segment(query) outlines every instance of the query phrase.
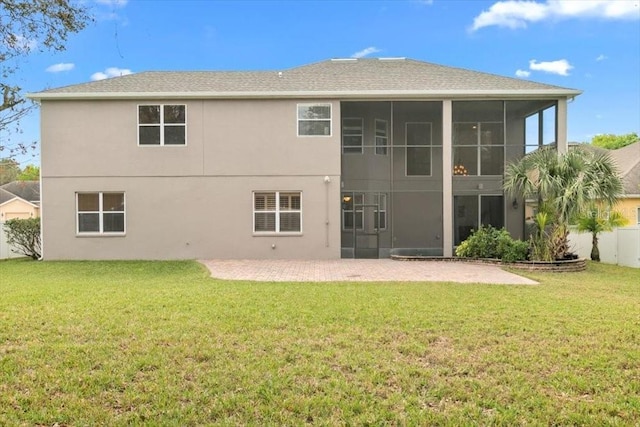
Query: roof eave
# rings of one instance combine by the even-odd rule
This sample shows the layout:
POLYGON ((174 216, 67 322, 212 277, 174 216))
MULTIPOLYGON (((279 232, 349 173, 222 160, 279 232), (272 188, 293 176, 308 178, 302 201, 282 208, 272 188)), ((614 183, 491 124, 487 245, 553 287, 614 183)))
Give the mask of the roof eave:
POLYGON ((570 89, 563 90, 551 89, 536 89, 534 90, 444 90, 430 91, 408 90, 404 91, 390 90, 350 91, 263 91, 241 92, 217 92, 213 91, 203 92, 86 92, 80 93, 42 92, 26 94, 28 98, 36 101, 47 100, 105 100, 150 99, 303 99, 340 99, 367 98, 386 99, 401 98, 406 99, 417 98, 447 99, 451 98, 470 99, 503 98, 555 98, 562 97, 571 98, 580 95, 582 91, 570 89))

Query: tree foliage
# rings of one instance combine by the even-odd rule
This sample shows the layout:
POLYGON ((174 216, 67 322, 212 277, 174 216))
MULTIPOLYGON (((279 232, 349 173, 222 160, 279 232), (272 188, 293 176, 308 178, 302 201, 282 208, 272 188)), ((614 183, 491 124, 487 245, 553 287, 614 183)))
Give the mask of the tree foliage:
POLYGON ((41 255, 40 219, 41 218, 30 218, 28 219, 13 219, 6 221, 4 225, 6 230, 7 238, 7 243, 17 252, 35 259, 39 259, 41 255))
POLYGON ((591 144, 601 148, 613 150, 621 148, 634 143, 640 140, 637 133, 631 133, 622 135, 607 134, 597 135, 592 138, 591 144))
MULTIPOLYGON (((73 3, 69 0, 0 0, 0 130, 6 131, 9 127, 18 123, 20 119, 28 113, 32 107, 22 96, 20 87, 10 82, 12 76, 19 71, 21 59, 36 51, 62 51, 70 34, 80 32, 91 19, 82 3, 73 3)), ((8 156, 27 152, 34 144, 21 142, 10 144, 0 141, 0 151, 6 151, 8 156)))
POLYGON ((38 181, 40 178, 40 167, 32 165, 27 165, 20 173, 17 177, 17 180, 22 181, 38 181))
POLYGON ((16 161, 10 158, 2 158, 0 161, 0 185, 2 185, 16 180, 18 176, 21 172, 19 165, 16 161))
POLYGON ((550 247, 550 256, 554 259, 564 259, 568 254, 567 238, 569 231, 569 224, 580 215, 588 212, 595 200, 605 207, 612 207, 623 192, 622 182, 613 161, 607 152, 600 152, 584 147, 577 147, 564 154, 559 155, 554 148, 548 147, 537 150, 525 156, 519 161, 508 166, 505 175, 504 187, 511 195, 540 200, 538 210, 546 214, 546 223, 541 231, 550 247))

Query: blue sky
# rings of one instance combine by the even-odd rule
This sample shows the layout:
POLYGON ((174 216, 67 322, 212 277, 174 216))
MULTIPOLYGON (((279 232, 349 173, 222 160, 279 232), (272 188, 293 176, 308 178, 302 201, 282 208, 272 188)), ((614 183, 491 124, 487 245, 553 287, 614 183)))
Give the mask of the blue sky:
MULTIPOLYGON (((95 19, 84 31, 70 36, 66 51, 59 53, 33 53, 23 61, 15 82, 28 93, 115 75, 151 70, 279 70, 336 57, 404 57, 583 90, 583 94, 569 104, 569 141, 589 141, 595 134, 640 132, 640 0, 606 1, 602 0, 472 1, 439 0, 387 1, 286 1, 95 0, 85 2, 95 19)), ((39 120, 36 112, 22 121, 23 133, 18 138, 26 141, 39 139, 39 120)), ((38 163, 38 155, 18 158, 22 164, 38 163)))

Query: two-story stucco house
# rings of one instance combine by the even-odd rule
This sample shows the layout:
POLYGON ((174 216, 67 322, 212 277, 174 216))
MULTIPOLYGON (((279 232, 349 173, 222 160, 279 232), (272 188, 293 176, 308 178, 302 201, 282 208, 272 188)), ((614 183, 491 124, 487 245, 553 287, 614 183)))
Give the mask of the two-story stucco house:
POLYGON ((560 152, 566 150, 567 103, 581 91, 400 58, 330 60, 287 70, 253 72, 146 72, 39 92, 29 96, 41 103, 42 214, 44 259, 334 258, 347 257, 385 257, 396 252, 450 256, 455 246, 480 224, 504 226, 516 237, 522 237, 524 226, 524 202, 505 197, 502 188, 504 165, 543 144, 554 143, 560 152))

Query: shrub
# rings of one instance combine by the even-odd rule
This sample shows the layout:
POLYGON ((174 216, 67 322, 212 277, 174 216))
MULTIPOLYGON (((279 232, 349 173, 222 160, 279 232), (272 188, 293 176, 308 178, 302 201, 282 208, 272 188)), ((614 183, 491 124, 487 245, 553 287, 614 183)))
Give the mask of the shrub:
POLYGON ((495 258, 500 259, 506 262, 513 262, 527 259, 529 247, 528 243, 518 240, 514 240, 504 228, 498 229, 491 226, 482 226, 478 230, 473 232, 470 237, 459 245, 456 249, 456 255, 461 257, 478 258, 495 258))
POLYGON ((5 223, 5 227, 7 236, 7 243, 12 246, 14 251, 30 257, 34 259, 40 258, 41 254, 40 223, 40 218, 31 218, 29 219, 13 219, 9 220, 5 223))

